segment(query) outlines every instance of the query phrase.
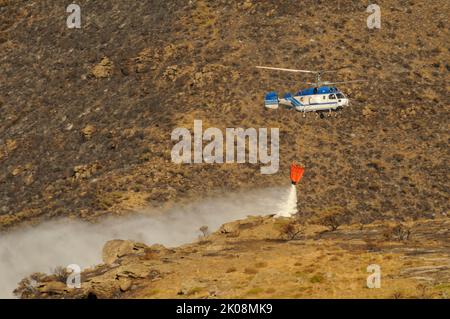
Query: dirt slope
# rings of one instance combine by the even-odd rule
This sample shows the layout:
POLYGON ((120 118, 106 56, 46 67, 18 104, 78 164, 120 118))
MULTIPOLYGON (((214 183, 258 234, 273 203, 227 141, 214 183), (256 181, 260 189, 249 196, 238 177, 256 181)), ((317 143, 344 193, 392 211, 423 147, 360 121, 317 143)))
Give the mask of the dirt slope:
POLYGON ((120 213, 138 206, 155 205, 209 192, 285 182, 289 162, 296 160, 307 168, 299 198, 304 215, 313 215, 334 206, 344 207, 358 218, 376 219, 385 216, 438 216, 449 211, 448 180, 449 56, 448 1, 379 1, 382 11, 382 30, 369 30, 366 26, 366 4, 341 0, 338 6, 325 1, 279 1, 275 3, 255 1, 137 1, 129 2, 80 0, 83 27, 79 30, 67 30, 64 4, 51 1, 1 0, 0 5, 0 117, 0 224, 4 229, 25 221, 68 215, 89 219, 106 214, 120 213), (276 176, 261 176, 258 165, 202 165, 180 166, 170 162, 170 132, 177 126, 191 127, 194 119, 202 119, 205 127, 281 127, 281 170, 276 176), (316 119, 285 110, 270 112, 262 108, 263 95, 267 90, 294 91, 303 86, 295 81, 307 81, 311 78, 261 72, 251 67, 258 64, 311 69, 329 69, 349 65, 336 79, 368 78, 368 84, 349 85, 342 88, 352 99, 352 105, 336 118, 316 119))

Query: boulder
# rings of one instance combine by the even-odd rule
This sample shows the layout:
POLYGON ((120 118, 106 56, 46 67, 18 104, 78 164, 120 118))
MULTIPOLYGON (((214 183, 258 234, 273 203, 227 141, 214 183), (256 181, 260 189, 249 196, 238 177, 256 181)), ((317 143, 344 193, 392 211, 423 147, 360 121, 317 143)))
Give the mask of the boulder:
POLYGON ((220 233, 225 234, 239 234, 239 232, 246 229, 250 229, 262 224, 266 218, 262 217, 248 217, 247 219, 235 221, 222 225, 220 229, 219 230, 220 233))
POLYGON ((108 57, 104 57, 99 64, 96 65, 92 70, 92 74, 97 78, 107 78, 111 76, 113 71, 113 64, 108 57))
POLYGON ((105 264, 113 264, 117 259, 130 254, 143 254, 146 246, 142 244, 136 243, 131 241, 121 240, 111 240, 106 243, 103 248, 102 253, 102 259, 105 264))
POLYGON ((48 282, 40 285, 36 288, 42 293, 57 294, 61 294, 68 291, 68 289, 67 285, 61 282, 51 281, 53 282, 48 282))
POLYGON ((81 131, 84 139, 87 140, 91 139, 96 130, 95 126, 88 124, 88 125, 84 127, 81 131))
POLYGON ((127 291, 131 288, 132 284, 132 280, 128 278, 122 277, 120 277, 118 281, 119 281, 119 287, 122 292, 126 292, 127 291))

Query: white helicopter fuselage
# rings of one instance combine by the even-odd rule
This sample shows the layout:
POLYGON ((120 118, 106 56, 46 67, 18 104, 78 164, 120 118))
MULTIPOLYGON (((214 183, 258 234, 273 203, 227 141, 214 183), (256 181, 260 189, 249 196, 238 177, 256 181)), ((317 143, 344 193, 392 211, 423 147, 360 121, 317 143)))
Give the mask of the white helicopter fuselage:
POLYGON ((286 98, 279 98, 279 104, 294 108, 298 111, 302 112, 323 111, 336 110, 340 109, 349 104, 348 98, 339 92, 337 93, 321 94, 303 95, 299 96, 299 95, 286 98), (295 103, 296 100, 299 103, 295 103))

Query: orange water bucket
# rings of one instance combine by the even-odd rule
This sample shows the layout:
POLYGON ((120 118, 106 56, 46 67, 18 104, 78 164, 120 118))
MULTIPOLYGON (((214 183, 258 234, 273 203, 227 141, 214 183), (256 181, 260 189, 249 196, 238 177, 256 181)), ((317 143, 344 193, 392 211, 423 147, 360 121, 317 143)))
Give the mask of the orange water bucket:
POLYGON ((300 182, 304 173, 304 168, 295 164, 292 164, 291 166, 290 177, 292 184, 296 185, 297 184, 300 182))

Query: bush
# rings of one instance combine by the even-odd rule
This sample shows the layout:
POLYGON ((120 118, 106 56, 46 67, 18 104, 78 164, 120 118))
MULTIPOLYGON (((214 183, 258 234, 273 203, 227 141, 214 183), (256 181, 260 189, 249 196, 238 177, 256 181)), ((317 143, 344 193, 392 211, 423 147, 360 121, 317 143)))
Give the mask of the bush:
POLYGON ((336 209, 331 211, 327 211, 324 215, 319 218, 318 223, 323 226, 327 227, 331 231, 336 231, 340 226, 349 222, 350 218, 350 216, 340 209, 336 209))
POLYGON ((283 238, 289 241, 298 239, 304 232, 303 228, 299 223, 295 221, 292 221, 282 226, 280 230, 281 236, 283 238))
POLYGON ((16 297, 25 299, 28 298, 33 298, 38 296, 39 292, 36 288, 36 283, 28 278, 24 278, 18 283, 18 287, 13 292, 16 297))
POLYGON ((402 299, 404 298, 404 294, 403 293, 399 291, 395 291, 391 296, 392 299, 402 299))
POLYGON ((209 230, 208 226, 204 225, 205 226, 201 226, 199 229, 200 232, 202 233, 203 237, 207 237, 209 234, 209 230))
POLYGON ((383 234, 384 238, 387 240, 402 241, 406 241, 410 239, 411 235, 411 228, 406 226, 402 223, 398 223, 397 225, 392 226, 388 226, 385 230, 383 234))
POLYGON ((69 275, 69 273, 66 268, 65 268, 61 266, 54 267, 53 274, 58 282, 66 283, 69 275))
POLYGON ((321 274, 316 274, 310 278, 310 282, 313 283, 321 283, 325 281, 325 277, 321 274))
POLYGON ((428 286, 425 284, 421 283, 416 286, 416 289, 418 293, 418 295, 417 297, 421 299, 430 299, 431 297, 429 294, 429 286, 428 286))
POLYGON ((13 293, 16 297, 24 299, 33 298, 38 298, 40 297, 40 293, 37 287, 44 279, 47 275, 40 273, 34 273, 31 275, 23 279, 18 283, 18 287, 13 291, 13 293))

